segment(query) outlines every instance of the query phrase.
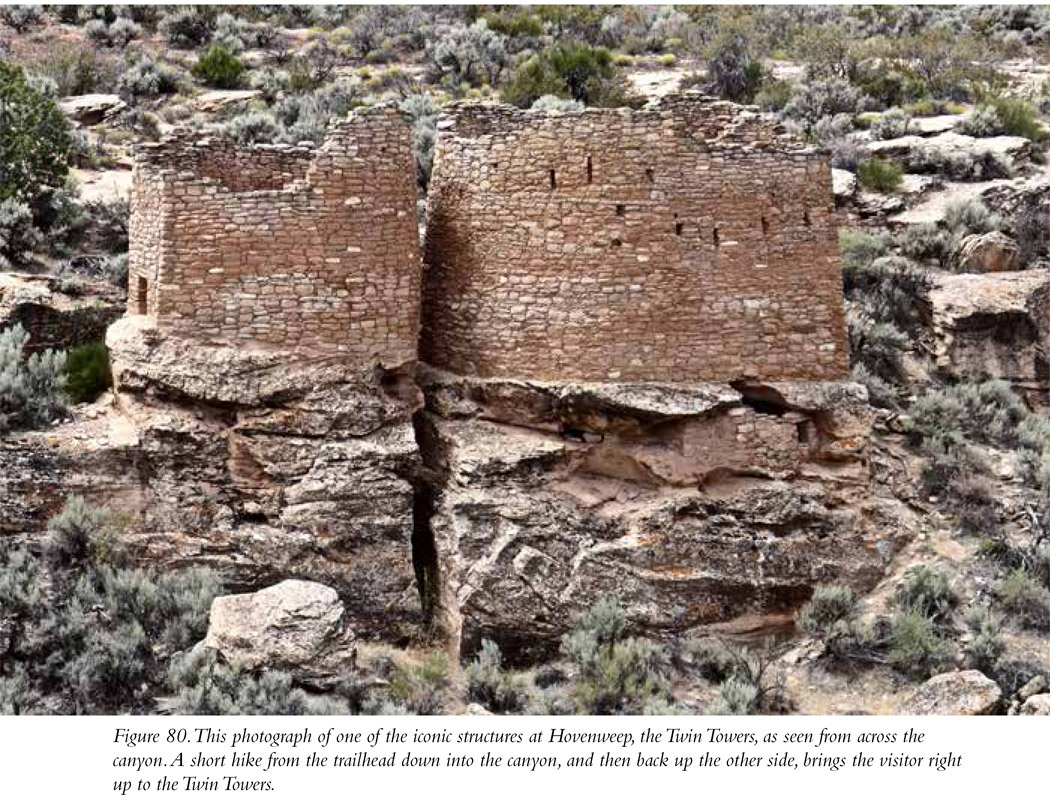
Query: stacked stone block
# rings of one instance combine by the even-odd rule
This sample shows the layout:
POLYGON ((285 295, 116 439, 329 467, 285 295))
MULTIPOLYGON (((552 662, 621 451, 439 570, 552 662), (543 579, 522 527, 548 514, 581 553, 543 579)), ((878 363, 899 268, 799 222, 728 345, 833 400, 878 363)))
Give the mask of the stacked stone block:
POLYGON ((430 364, 467 376, 590 381, 838 380, 849 373, 830 170, 826 154, 800 146, 766 118, 738 106, 686 94, 642 110, 591 110, 551 116, 498 105, 458 105, 441 123, 428 208, 421 354, 430 364))
POLYGON ((382 106, 356 112, 332 128, 320 148, 279 146, 240 148, 226 142, 178 137, 140 150, 132 198, 129 312, 153 315, 162 329, 203 340, 272 346, 299 351, 336 352, 393 364, 415 358, 419 315, 419 245, 415 209, 416 190, 410 129, 394 108, 382 106))

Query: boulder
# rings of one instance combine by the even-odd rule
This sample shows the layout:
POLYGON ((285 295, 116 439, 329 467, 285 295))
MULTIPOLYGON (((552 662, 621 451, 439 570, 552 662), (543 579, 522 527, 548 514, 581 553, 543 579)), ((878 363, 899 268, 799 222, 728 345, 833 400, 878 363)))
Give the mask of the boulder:
POLYGON ((1022 705, 1019 712, 1020 715, 1050 716, 1050 693, 1044 693, 1029 697, 1022 705))
POLYGON ((941 674, 933 677, 926 682, 904 703, 901 715, 986 715, 995 712, 1001 698, 1001 690, 996 683, 977 670, 966 670, 941 674))
POLYGON ((203 645, 217 651, 222 659, 229 664, 253 671, 272 670, 289 672, 297 682, 320 687, 328 686, 346 676, 355 668, 356 644, 354 633, 347 624, 346 611, 335 589, 315 582, 288 580, 254 593, 218 597, 212 603, 209 626, 203 645))
POLYGON ((76 123, 82 126, 93 126, 108 120, 121 112, 126 108, 126 104, 118 95, 110 94, 87 94, 67 97, 59 101, 58 105, 64 114, 76 123))
POLYGON ((966 114, 953 115, 949 114, 926 117, 918 117, 910 119, 907 126, 907 133, 923 136, 931 136, 950 131, 966 118, 966 114))
POLYGON ((1021 268, 1020 251, 1016 241, 1000 232, 990 232, 983 234, 974 234, 963 237, 951 256, 951 261, 958 271, 968 273, 991 273, 1017 270, 1021 268))
POLYGON ((858 181, 857 176, 849 171, 836 168, 832 168, 832 176, 833 192, 836 199, 846 199, 851 198, 856 194, 858 186, 858 181))
POLYGON ((1045 692, 1047 689, 1047 679, 1042 675, 1037 675, 1031 679, 1017 691, 1017 698, 1022 702, 1032 697, 1045 692))

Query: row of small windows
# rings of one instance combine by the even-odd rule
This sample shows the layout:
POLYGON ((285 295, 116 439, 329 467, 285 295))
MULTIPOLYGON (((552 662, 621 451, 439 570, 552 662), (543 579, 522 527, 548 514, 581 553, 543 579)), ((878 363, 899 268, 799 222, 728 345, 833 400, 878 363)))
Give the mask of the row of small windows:
MULTIPOLYGON (((586 176, 588 185, 593 182, 593 164, 592 157, 588 156, 586 160, 586 176)), ((557 177, 555 169, 551 168, 549 172, 549 183, 552 190, 557 189, 557 177)), ((624 204, 617 204, 615 208, 616 217, 626 217, 626 208, 624 204)), ((764 215, 761 219, 761 226, 763 235, 769 235, 769 221, 764 215)), ((676 235, 683 236, 684 228, 682 223, 677 221, 677 214, 674 227, 676 235)), ((812 222, 809 209, 803 211, 803 223, 807 226, 811 226, 812 222)), ((645 171, 647 182, 652 183, 654 179, 654 171, 648 167, 645 171)), ((715 228, 715 240, 717 245, 717 228, 715 228)))
MULTIPOLYGON (((586 184, 592 184, 594 176, 593 164, 593 160, 591 156, 586 156, 586 184)), ((557 189, 557 176, 555 168, 552 168, 548 171, 549 185, 552 190, 557 189)), ((654 170, 650 168, 646 168, 644 173, 646 182, 651 184, 655 182, 655 175, 654 170)), ((494 164, 493 167, 498 167, 494 164)))

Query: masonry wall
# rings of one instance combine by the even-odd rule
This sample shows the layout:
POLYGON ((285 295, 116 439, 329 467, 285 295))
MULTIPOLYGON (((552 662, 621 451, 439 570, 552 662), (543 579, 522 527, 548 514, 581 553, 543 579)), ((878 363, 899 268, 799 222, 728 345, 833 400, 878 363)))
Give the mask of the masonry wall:
POLYGON ((253 343, 304 351, 339 351, 355 357, 398 363, 415 358, 419 318, 420 260, 415 209, 416 193, 410 128, 392 107, 357 111, 331 130, 321 148, 281 147, 241 148, 222 141, 179 138, 141 150, 137 164, 132 201, 129 312, 155 315, 160 327, 207 341, 253 343), (146 305, 140 308, 144 280, 146 305))
POLYGON ((501 106, 461 105, 441 122, 428 207, 421 356, 429 363, 461 374, 554 380, 631 381, 834 380, 848 375, 848 359, 829 163, 825 155, 800 147, 765 118, 734 105, 686 95, 645 110, 596 110, 549 116, 501 106))

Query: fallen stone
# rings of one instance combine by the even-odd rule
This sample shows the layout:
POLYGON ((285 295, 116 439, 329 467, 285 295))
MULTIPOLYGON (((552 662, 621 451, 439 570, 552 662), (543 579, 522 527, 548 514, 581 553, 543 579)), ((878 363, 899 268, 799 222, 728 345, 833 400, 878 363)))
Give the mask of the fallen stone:
POLYGON ((1029 698, 1045 692, 1047 689, 1047 679, 1042 675, 1037 675, 1031 679, 1017 691, 1017 698, 1023 702, 1029 698))
POLYGON ((856 194, 858 186, 858 180, 856 175, 849 171, 836 168, 832 168, 832 175, 833 193, 837 199, 846 199, 851 198, 856 194))
POLYGON ((72 96, 61 99, 57 104, 64 114, 76 123, 82 126, 92 126, 103 122, 117 115, 126 108, 126 103, 116 94, 87 94, 86 95, 72 96))
POLYGON ((1019 246, 1016 241, 1000 232, 991 232, 983 234, 974 234, 963 237, 950 258, 957 271, 967 273, 992 273, 1018 270, 1021 266, 1019 246))
POLYGON ((1028 698, 1021 706, 1019 711, 1019 715, 1050 716, 1050 693, 1043 693, 1028 698))
POLYGON ((254 593, 218 597, 212 603, 209 626, 203 645, 217 651, 222 659, 229 664, 251 671, 271 670, 288 672, 297 682, 324 688, 347 676, 355 667, 356 645, 354 633, 347 625, 345 609, 335 589, 315 582, 288 580, 254 593))
POLYGON ((904 704, 901 715, 980 715, 991 714, 998 706, 1001 696, 1001 691, 998 685, 976 669, 941 674, 933 677, 919 687, 904 704))
POLYGON ((908 124, 906 133, 927 136, 935 135, 950 131, 967 117, 963 114, 956 115, 942 115, 912 118, 908 124))

